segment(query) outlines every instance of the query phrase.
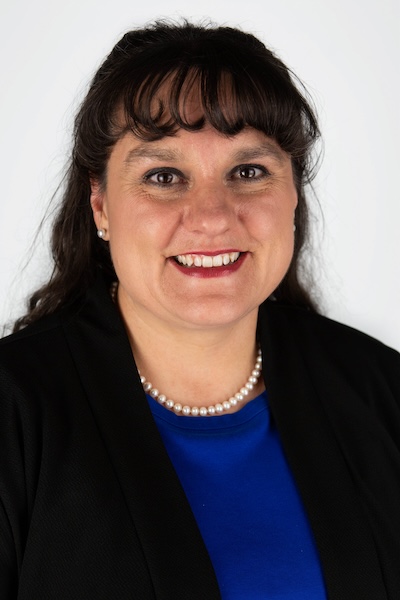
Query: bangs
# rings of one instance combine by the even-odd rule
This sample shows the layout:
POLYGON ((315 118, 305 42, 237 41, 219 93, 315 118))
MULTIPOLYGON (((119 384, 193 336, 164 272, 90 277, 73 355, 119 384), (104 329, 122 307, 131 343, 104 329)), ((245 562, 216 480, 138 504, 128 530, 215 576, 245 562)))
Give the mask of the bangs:
POLYGON ((228 48, 221 57, 221 46, 218 47, 218 56, 213 56, 210 47, 206 55, 203 48, 200 56, 188 51, 186 56, 167 56, 160 60, 160 53, 154 61, 148 54, 138 73, 137 65, 124 92, 122 100, 125 119, 125 130, 129 130, 142 139, 153 140, 172 135, 180 129, 196 131, 208 124, 221 133, 230 136, 237 134, 246 127, 252 127, 275 139, 282 149, 294 157, 300 158, 306 154, 318 133, 315 118, 302 94, 295 88, 287 70, 269 66, 264 59, 257 61, 254 54, 246 61, 243 56, 230 56, 228 48))

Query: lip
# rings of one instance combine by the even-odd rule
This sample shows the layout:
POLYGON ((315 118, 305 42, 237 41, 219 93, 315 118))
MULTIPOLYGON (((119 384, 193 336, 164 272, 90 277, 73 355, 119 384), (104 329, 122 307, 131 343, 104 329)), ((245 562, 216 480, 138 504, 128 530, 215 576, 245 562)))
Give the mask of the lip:
POLYGON ((216 256, 220 254, 224 254, 233 252, 237 252, 241 253, 242 251, 236 248, 231 248, 229 249, 225 249, 213 251, 209 250, 191 251, 180 252, 179 254, 183 254, 185 255, 192 254, 208 256, 216 256))
MULTIPOLYGON (((169 258, 170 263, 179 271, 183 274, 190 277, 205 278, 209 278, 222 277, 234 274, 240 268, 247 257, 248 253, 246 252, 242 252, 236 262, 232 264, 209 268, 199 267, 190 267, 181 265, 172 257, 169 258)), ((208 251, 184 253, 187 254, 199 254, 209 256, 213 256, 230 252, 238 252, 238 250, 225 250, 213 252, 208 251)))

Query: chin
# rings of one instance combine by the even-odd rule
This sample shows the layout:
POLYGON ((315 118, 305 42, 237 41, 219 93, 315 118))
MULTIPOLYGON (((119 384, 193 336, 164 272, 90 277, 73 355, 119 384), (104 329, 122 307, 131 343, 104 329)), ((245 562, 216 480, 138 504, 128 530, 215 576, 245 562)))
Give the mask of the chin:
POLYGON ((192 326, 199 329, 204 328, 214 328, 227 326, 236 323, 245 318, 251 313, 258 310, 258 304, 253 305, 239 306, 237 304, 234 306, 229 302, 220 299, 216 301, 203 303, 201 306, 195 306, 193 302, 189 307, 179 313, 179 319, 192 326))

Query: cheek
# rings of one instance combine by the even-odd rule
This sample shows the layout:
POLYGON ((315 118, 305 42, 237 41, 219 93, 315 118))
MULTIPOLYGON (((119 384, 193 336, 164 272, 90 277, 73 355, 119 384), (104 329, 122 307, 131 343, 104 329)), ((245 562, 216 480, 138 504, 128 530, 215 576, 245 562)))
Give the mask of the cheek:
POLYGON ((260 242, 277 240, 283 238, 287 239, 293 237, 294 214, 295 206, 286 202, 285 204, 275 203, 259 206, 255 206, 247 212, 244 218, 248 230, 251 235, 260 242))
POLYGON ((161 256, 168 245, 176 230, 179 219, 178 212, 156 204, 150 206, 132 198, 114 205, 114 209, 110 211, 110 240, 111 252, 119 262, 133 261, 145 263, 147 258, 156 254, 161 256))

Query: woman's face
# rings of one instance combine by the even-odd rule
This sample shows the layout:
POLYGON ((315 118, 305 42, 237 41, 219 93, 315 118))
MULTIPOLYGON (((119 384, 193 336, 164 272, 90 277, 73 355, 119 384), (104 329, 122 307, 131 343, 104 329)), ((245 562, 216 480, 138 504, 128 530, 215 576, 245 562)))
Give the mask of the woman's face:
POLYGON ((194 132, 181 130, 174 136, 151 142, 141 140, 129 132, 115 144, 109 160, 105 187, 92 182, 92 206, 97 227, 105 230, 119 282, 119 298, 121 309, 129 321, 129 314, 154 323, 162 321, 172 327, 211 328, 233 324, 250 315, 255 315, 260 304, 275 290, 288 269, 293 253, 293 224, 297 198, 290 157, 272 140, 259 131, 249 128, 232 137, 226 137, 210 127, 194 132))

